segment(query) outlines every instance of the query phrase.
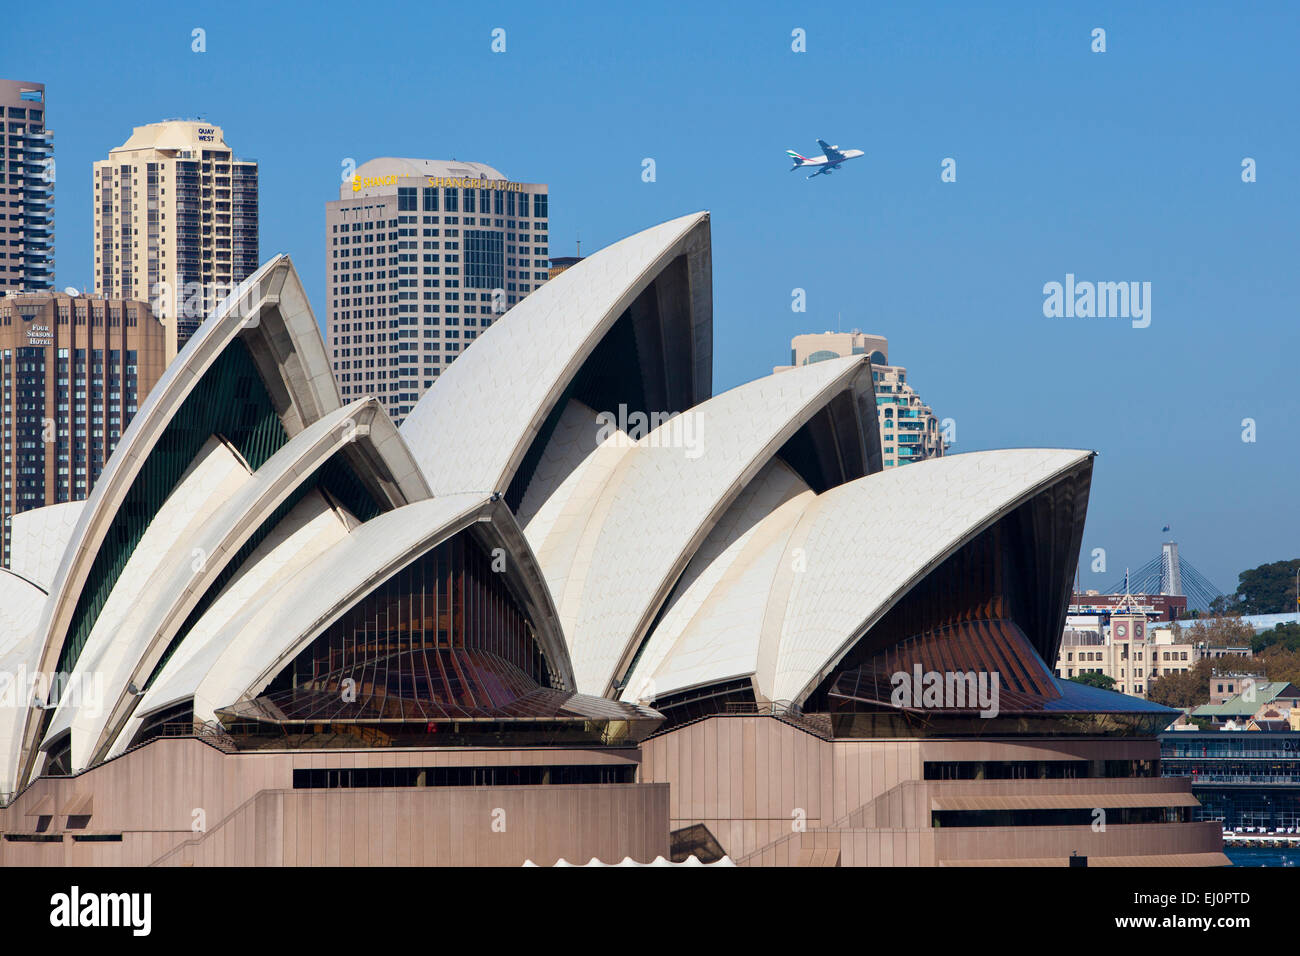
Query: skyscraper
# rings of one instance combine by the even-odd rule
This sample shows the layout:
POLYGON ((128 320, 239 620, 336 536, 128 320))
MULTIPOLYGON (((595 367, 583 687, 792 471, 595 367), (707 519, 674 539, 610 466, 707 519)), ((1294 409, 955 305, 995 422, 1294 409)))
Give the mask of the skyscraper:
POLYGON ((183 347, 198 324, 233 287, 256 270, 259 264, 258 167, 255 160, 235 159, 220 127, 204 121, 171 120, 135 128, 129 140, 94 165, 95 292, 108 296, 151 301, 155 313, 167 329, 169 360, 183 347))
POLYGON ((46 292, 27 294, 10 293, 0 298, 0 564, 9 565, 12 516, 34 508, 85 499, 121 435, 164 369, 165 331, 145 303, 46 292))
POLYGON ((0 79, 0 254, 0 292, 49 290, 54 286, 54 187, 53 134, 45 128, 45 84, 0 79))
POLYGON ((548 279, 548 186, 514 182, 489 165, 468 162, 381 158, 364 163, 340 189, 340 199, 326 203, 328 335, 332 364, 345 399, 376 395, 399 423, 440 373, 483 329, 548 279))
POLYGON ((944 455, 945 447, 937 418, 908 382, 906 368, 888 364, 888 340, 883 336, 855 333, 813 333, 796 336, 791 340, 791 365, 774 367, 775 371, 848 355, 865 354, 870 356, 879 422, 884 467, 888 468, 944 455))

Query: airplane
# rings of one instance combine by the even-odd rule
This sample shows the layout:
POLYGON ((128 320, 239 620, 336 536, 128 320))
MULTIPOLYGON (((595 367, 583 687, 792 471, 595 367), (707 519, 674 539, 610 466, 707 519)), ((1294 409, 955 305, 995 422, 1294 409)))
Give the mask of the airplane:
POLYGON ((787 150, 787 153, 794 163, 790 171, 805 166, 814 166, 819 167, 814 173, 806 177, 809 180, 820 174, 829 174, 849 159, 864 156, 864 151, 859 149, 840 150, 838 146, 833 146, 818 138, 817 143, 826 155, 822 158, 808 158, 792 150, 787 150))

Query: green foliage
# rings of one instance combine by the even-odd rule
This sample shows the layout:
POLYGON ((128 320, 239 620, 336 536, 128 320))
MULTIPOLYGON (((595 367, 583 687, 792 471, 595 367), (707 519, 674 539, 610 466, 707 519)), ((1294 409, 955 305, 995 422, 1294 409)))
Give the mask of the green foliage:
MULTIPOLYGON (((1238 598, 1234 593, 1230 595, 1221 595, 1213 599, 1209 605, 1209 610, 1212 615, 1223 616, 1242 613, 1240 609, 1238 598)), ((1193 610, 1188 616, 1199 617, 1199 611, 1193 610)))
POLYGON ((1231 609, 1243 614, 1263 614, 1295 612, 1299 609, 1297 605, 1296 577, 1300 564, 1300 558, 1264 564, 1239 574, 1239 583, 1234 596, 1236 607, 1231 609))
POLYGON ((1175 626, 1177 640, 1220 647, 1248 647, 1254 636, 1253 628, 1241 621, 1239 617, 1226 616, 1224 617, 1202 617, 1190 623, 1179 622, 1175 626))
POLYGON ((1078 683, 1099 688, 1105 690, 1112 690, 1116 682, 1114 678, 1104 674, 1095 672, 1086 672, 1067 679, 1078 683))
POLYGON ((1254 636, 1251 641, 1252 650, 1257 654, 1270 647, 1292 651, 1300 651, 1300 624, 1292 623, 1282 623, 1267 631, 1262 632, 1254 636))
POLYGON ((1272 681, 1287 682, 1300 686, 1300 651, 1288 650, 1280 646, 1275 645, 1265 649, 1258 659, 1264 663, 1268 679, 1272 681))
POLYGON ((1171 707, 1184 709, 1208 702, 1211 665, 1209 659, 1203 659, 1186 671, 1168 673, 1153 680, 1149 683, 1146 696, 1148 700, 1171 707))

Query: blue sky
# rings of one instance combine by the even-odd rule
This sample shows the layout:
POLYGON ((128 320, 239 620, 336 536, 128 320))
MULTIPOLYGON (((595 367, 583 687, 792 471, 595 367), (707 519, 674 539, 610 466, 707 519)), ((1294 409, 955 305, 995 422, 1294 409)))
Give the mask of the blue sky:
POLYGON ((700 208, 712 210, 717 389, 732 387, 787 361, 791 335, 840 327, 884 334, 922 396, 957 426, 957 451, 1045 444, 1098 450, 1084 549, 1106 548, 1105 575, 1081 562, 1084 586, 1104 586, 1155 555, 1169 523, 1186 559, 1228 591, 1243 568, 1300 554, 1296 264, 1300 258, 1296 104, 1300 10, 1295 4, 999 4, 749 4, 702 12, 691 4, 489 4, 448 6, 394 1, 382 4, 135 3, 113 12, 85 3, 25 4, 9 11, 0 41, 0 76, 47 83, 49 127, 55 132, 57 283, 91 285, 91 165, 145 122, 198 115, 221 126, 236 153, 261 162, 262 255, 292 254, 320 311, 324 298, 324 202, 336 197, 342 161, 386 155, 483 160, 517 180, 550 183, 551 254, 590 251, 653 223, 700 208), (1126 319, 1045 319, 1042 286, 1070 274, 1093 281, 1150 281, 1151 327, 1135 330, 1126 319), (840 173, 812 181, 786 170, 785 148, 811 154, 817 137, 868 152, 840 173), (957 159, 957 182, 939 182, 944 157, 957 159), (1241 182, 1242 158, 1257 160, 1258 182, 1241 182), (791 312, 792 289, 806 289, 808 312, 791 312), (491 52, 491 30, 506 29, 506 53, 491 52), (1091 52, 1093 28, 1106 29, 1106 53, 1091 52), (193 28, 206 30, 207 52, 191 52, 193 28), (806 30, 807 53, 791 52, 793 29, 806 30), (1256 420, 1257 441, 1242 442, 1242 418, 1256 420), (642 159, 655 159, 657 181, 642 182, 642 159))

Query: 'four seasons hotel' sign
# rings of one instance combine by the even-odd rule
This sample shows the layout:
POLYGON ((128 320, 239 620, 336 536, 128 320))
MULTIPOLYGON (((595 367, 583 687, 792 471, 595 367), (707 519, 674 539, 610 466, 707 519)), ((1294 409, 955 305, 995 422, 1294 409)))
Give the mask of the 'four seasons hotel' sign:
POLYGON ((28 341, 29 346, 36 346, 38 347, 49 346, 53 344, 53 335, 52 330, 49 326, 38 324, 34 324, 27 329, 28 341))
POLYGON ((25 329, 29 346, 40 347, 53 345, 53 334, 51 326, 35 321, 40 312, 32 312, 30 313, 20 313, 23 322, 27 324, 25 329))

